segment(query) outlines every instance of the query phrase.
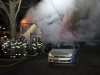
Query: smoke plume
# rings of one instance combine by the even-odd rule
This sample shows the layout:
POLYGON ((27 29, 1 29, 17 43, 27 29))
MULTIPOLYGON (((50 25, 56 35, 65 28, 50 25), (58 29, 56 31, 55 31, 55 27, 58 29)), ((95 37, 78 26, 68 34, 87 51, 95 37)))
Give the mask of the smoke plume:
POLYGON ((100 33, 99 28, 100 30, 100 9, 99 11, 100 6, 99 3, 100 5, 100 0, 42 0, 37 6, 33 7, 30 8, 27 12, 26 16, 30 21, 31 23, 35 23, 41 30, 43 34, 43 37, 47 40, 53 42, 69 40, 84 41, 90 40, 94 38, 100 33))

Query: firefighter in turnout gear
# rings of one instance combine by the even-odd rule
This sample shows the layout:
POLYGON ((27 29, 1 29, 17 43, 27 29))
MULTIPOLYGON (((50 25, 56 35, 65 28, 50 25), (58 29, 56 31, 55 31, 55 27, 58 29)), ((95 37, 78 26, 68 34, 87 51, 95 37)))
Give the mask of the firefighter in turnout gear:
POLYGON ((4 38, 3 44, 2 45, 2 49, 4 53, 8 53, 8 52, 10 49, 10 40, 8 38, 4 38))
POLYGON ((23 39, 22 46, 22 56, 25 57, 26 57, 27 52, 26 52, 28 45, 28 41, 24 39, 26 38, 23 36, 22 37, 22 41, 23 39))
POLYGON ((21 49, 22 41, 20 36, 16 41, 16 56, 19 56, 17 57, 21 56, 21 49))
POLYGON ((36 56, 37 54, 37 49, 36 38, 34 36, 32 39, 32 46, 33 56, 36 56))
POLYGON ((10 57, 12 58, 16 58, 16 48, 15 50, 16 46, 16 40, 13 36, 11 39, 11 50, 10 57))
POLYGON ((7 42, 6 44, 6 39, 3 39, 2 48, 3 52, 6 53, 7 53, 7 47, 6 49, 7 42))
POLYGON ((6 44, 7 52, 10 52, 10 39, 7 38, 6 40, 7 46, 6 44))
POLYGON ((42 52, 43 44, 39 37, 37 39, 37 50, 40 55, 42 52))
POLYGON ((2 46, 3 40, 4 39, 0 38, 0 55, 3 59, 4 53, 2 49, 2 46))

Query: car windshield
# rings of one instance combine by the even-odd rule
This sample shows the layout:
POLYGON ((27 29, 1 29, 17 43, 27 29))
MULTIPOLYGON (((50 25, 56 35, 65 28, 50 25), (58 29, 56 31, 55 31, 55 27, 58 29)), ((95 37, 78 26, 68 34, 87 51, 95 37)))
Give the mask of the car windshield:
POLYGON ((55 47, 55 49, 73 49, 74 47, 74 43, 72 42, 58 42, 55 47))

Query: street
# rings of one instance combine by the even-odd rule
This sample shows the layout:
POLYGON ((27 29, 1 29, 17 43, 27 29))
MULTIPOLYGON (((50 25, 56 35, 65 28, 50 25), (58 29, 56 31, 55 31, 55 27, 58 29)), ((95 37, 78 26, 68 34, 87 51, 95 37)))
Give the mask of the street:
POLYGON ((100 49, 99 45, 98 47, 91 47, 81 46, 81 51, 78 61, 76 65, 64 64, 59 64, 49 65, 48 61, 47 60, 47 54, 45 54, 38 56, 37 57, 28 59, 17 64, 10 67, 8 67, 4 70, 0 71, 0 75, 100 75, 100 49))

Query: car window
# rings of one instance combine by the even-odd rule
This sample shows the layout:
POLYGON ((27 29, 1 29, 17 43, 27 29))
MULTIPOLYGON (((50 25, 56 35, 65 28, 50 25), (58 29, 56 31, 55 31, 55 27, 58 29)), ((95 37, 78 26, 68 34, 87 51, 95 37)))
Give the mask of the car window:
POLYGON ((55 49, 73 49, 74 47, 74 43, 72 42, 60 42, 56 44, 55 49))

